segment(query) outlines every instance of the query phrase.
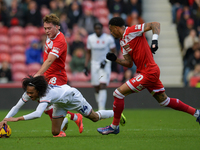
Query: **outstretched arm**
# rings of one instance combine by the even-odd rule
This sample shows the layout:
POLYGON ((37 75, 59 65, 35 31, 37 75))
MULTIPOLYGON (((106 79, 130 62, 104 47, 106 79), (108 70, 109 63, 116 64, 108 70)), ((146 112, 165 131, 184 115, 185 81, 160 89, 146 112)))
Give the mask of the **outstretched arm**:
POLYGON ((151 22, 149 23, 145 23, 144 28, 144 32, 146 32, 150 30, 152 30, 152 33, 155 34, 159 35, 160 33, 160 23, 156 22, 151 22))

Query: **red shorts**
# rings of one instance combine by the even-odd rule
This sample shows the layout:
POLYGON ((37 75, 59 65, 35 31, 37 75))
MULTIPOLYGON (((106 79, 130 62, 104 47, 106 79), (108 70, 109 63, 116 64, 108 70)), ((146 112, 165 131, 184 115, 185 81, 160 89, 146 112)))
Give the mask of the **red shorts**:
POLYGON ((133 92, 133 93, 137 93, 141 91, 146 88, 152 95, 154 95, 165 91, 164 87, 162 83, 159 78, 159 73, 158 75, 144 74, 142 74, 142 73, 138 75, 131 79, 126 82, 126 83, 128 86, 133 92))

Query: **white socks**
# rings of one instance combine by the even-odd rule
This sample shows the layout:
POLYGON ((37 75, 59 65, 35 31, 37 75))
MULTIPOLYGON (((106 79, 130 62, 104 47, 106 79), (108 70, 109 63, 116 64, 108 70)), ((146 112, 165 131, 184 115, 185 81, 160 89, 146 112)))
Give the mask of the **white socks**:
POLYGON ((99 91, 98 102, 98 110, 105 110, 105 108, 107 97, 107 93, 106 89, 101 90, 99 91))
POLYGON ((99 120, 102 119, 104 119, 109 118, 114 116, 114 114, 113 110, 100 110, 96 112, 99 116, 99 120))
POLYGON ((66 118, 64 118, 64 119, 61 126, 61 131, 63 131, 63 129, 66 123, 68 123, 68 119, 66 118))

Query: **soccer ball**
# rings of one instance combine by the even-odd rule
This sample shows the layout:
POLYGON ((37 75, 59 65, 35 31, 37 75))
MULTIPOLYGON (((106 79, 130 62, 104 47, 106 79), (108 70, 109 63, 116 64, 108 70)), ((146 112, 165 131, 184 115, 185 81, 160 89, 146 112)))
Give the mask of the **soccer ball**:
POLYGON ((9 138, 11 134, 12 131, 11 130, 10 126, 5 124, 0 130, 0 138, 9 138))

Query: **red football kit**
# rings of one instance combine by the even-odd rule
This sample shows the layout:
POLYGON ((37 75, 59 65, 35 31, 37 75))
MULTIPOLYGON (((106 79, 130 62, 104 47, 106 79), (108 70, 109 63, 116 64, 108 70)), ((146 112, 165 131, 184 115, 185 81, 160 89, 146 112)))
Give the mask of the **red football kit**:
POLYGON ((126 27, 124 34, 122 39, 120 39, 121 50, 123 54, 124 55, 129 54, 137 67, 137 68, 136 72, 140 74, 133 78, 126 82, 126 83, 133 92, 138 92, 146 88, 147 88, 149 92, 153 95, 156 93, 163 92, 165 91, 164 87, 162 83, 159 78, 160 74, 160 70, 158 66, 155 62, 153 58, 153 55, 144 34, 144 24, 138 24, 140 25, 135 25, 130 27, 126 27))
POLYGON ((65 68, 65 64, 67 53, 67 44, 65 38, 65 37, 60 31, 55 37, 50 39, 48 36, 45 45, 45 49, 43 59, 44 62, 47 59, 49 54, 52 54, 56 56, 57 58, 51 65, 45 73, 44 72, 45 77, 47 77, 49 84, 60 85, 67 84, 67 76, 65 68))

